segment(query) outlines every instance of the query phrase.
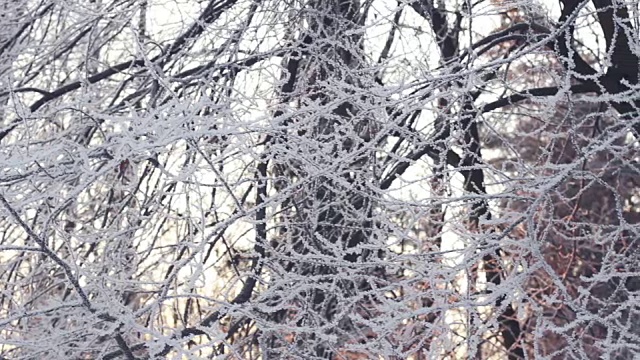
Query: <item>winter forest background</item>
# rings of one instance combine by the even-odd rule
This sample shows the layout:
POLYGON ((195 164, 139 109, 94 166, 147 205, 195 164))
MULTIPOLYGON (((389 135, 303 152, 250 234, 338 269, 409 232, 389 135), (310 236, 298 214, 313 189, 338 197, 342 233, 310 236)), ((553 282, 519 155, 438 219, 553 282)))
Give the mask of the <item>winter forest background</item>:
POLYGON ((640 3, 633 0, 0 0, 0 359, 632 359, 640 356, 640 3))

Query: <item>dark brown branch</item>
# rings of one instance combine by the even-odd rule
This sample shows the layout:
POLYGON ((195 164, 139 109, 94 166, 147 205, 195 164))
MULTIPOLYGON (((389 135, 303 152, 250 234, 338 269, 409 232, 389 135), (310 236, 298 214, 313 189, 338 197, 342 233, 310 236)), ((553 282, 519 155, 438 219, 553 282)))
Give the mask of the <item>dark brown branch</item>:
POLYGON ((476 49, 485 45, 490 44, 496 44, 505 41, 504 38, 512 35, 519 34, 523 33, 531 28, 530 24, 526 23, 518 23, 508 28, 498 32, 489 35, 483 38, 475 43, 471 46, 472 49, 476 49))
MULTIPOLYGON (((559 90, 558 87, 543 87, 541 88, 537 88, 525 90, 497 100, 485 105, 481 108, 480 113, 486 113, 508 106, 514 105, 521 101, 530 99, 536 97, 552 96, 557 94, 559 90)), ((598 88, 592 84, 580 84, 569 87, 569 92, 572 94, 580 94, 594 92, 599 93, 598 88)))
MULTIPOLYGON (((132 60, 114 66, 102 72, 85 79, 87 83, 92 84, 96 83, 110 77, 127 69, 144 65, 146 60, 132 60)), ((63 86, 43 97, 36 102, 30 107, 30 111, 34 112, 47 103, 72 91, 79 89, 85 81, 77 81, 63 86)))
POLYGON ((443 59, 449 59, 454 57, 458 49, 458 29, 449 29, 449 28, 446 16, 443 10, 436 8, 431 0, 420 0, 418 1, 412 2, 411 6, 418 14, 430 22, 436 38, 436 42, 443 56, 443 59))
POLYGON ((611 58, 612 66, 607 70, 607 75, 620 76, 635 84, 638 83, 639 64, 640 64, 639 58, 630 50, 630 38, 634 39, 635 30, 632 23, 629 18, 629 14, 626 5, 616 0, 615 4, 610 0, 591 0, 595 7, 599 23, 604 35, 608 53, 611 53, 611 58))
POLYGON ((392 22, 392 26, 387 37, 387 39, 379 57, 377 62, 380 64, 389 57, 390 50, 395 38, 396 30, 397 32, 397 27, 401 18, 402 14, 402 9, 399 9, 394 15, 392 22))
POLYGON ((131 349, 127 344, 123 337, 119 333, 114 336, 118 345, 121 349, 125 356, 128 360, 136 360, 136 358, 133 353, 131 349))
POLYGON ((599 73, 582 58, 578 52, 574 50, 571 51, 574 37, 575 26, 574 22, 578 13, 584 6, 588 0, 561 0, 564 6, 558 22, 565 29, 562 31, 557 31, 554 41, 550 44, 558 53, 561 61, 566 69, 572 71, 572 76, 584 81, 592 81, 587 79, 599 73))
POLYGON ((221 14, 235 4, 238 0, 227 0, 220 2, 215 0, 211 0, 195 22, 191 27, 176 39, 166 52, 166 56, 162 61, 162 63, 166 63, 170 57, 182 50, 188 41, 194 40, 204 32, 208 25, 212 23, 219 18, 221 14))
POLYGON ((380 189, 385 190, 389 188, 396 179, 404 174, 411 164, 417 161, 426 155, 439 162, 441 154, 443 153, 447 164, 458 168, 461 164, 461 158, 455 151, 448 149, 440 149, 432 143, 429 143, 410 154, 392 169, 389 175, 380 182, 380 189))

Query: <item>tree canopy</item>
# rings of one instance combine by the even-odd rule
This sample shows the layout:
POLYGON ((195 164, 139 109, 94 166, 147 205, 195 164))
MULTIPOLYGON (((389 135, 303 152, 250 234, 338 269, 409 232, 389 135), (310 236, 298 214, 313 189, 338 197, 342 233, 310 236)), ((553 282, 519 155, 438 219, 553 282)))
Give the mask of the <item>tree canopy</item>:
POLYGON ((640 5, 637 0, 95 0, 0 0, 0 359, 581 359, 628 359, 640 356, 640 5))

